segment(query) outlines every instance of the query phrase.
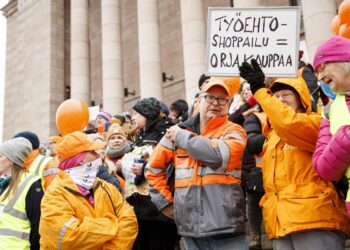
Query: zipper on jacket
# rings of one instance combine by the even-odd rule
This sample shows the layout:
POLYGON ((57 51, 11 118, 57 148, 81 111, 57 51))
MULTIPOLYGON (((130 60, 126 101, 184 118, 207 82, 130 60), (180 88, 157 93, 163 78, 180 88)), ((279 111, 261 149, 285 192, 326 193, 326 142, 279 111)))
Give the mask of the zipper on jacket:
POLYGON ((79 192, 75 190, 68 187, 64 187, 66 190, 74 194, 82 197, 88 200, 88 198, 86 196, 79 192))
POLYGON ((99 186, 101 186, 103 190, 107 193, 108 196, 110 201, 113 208, 113 213, 114 211, 115 216, 117 216, 113 202, 111 197, 109 193, 108 192, 101 183, 100 181, 96 186, 96 190, 99 186))
MULTIPOLYGON (((83 194, 82 193, 70 188, 65 186, 64 188, 68 191, 74 194, 82 197, 88 201, 90 205, 91 204, 92 205, 87 197, 83 194)), ((101 184, 100 180, 95 186, 93 189, 93 195, 97 189, 98 189, 101 184)), ((91 193, 90 194, 91 196, 91 193)))

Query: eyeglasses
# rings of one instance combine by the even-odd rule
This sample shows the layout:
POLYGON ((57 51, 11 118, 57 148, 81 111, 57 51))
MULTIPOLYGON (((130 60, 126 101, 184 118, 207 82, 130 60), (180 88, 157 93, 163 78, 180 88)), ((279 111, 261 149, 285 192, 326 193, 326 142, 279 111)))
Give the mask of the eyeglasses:
POLYGON ((325 75, 326 65, 328 64, 324 63, 320 65, 317 73, 316 74, 319 81, 321 81, 326 84, 330 84, 332 81, 332 79, 331 79, 326 76, 325 75))
POLYGON ((294 97, 294 93, 290 92, 285 92, 287 93, 282 93, 278 95, 276 94, 273 95, 279 99, 282 98, 284 100, 288 100, 294 97))
POLYGON ((220 97, 216 97, 211 95, 202 95, 202 97, 204 97, 206 102, 212 104, 215 102, 215 99, 219 105, 223 106, 227 104, 229 101, 230 103, 230 99, 220 97))

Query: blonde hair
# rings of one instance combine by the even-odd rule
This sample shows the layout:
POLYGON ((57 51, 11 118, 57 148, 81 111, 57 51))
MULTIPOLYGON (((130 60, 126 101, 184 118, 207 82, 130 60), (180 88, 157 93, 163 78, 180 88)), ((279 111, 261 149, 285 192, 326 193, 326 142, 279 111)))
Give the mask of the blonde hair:
POLYGON ((13 165, 11 169, 11 177, 8 188, 7 188, 6 192, 3 197, 2 201, 6 200, 7 197, 10 196, 14 195, 16 192, 19 184, 21 180, 22 175, 26 173, 25 169, 13 163, 13 165))

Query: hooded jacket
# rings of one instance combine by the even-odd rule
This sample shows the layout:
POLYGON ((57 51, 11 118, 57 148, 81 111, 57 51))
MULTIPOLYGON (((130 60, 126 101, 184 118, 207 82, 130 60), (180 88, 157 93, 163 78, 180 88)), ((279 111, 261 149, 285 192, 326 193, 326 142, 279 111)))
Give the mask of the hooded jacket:
POLYGON ((260 89, 253 95, 268 117, 273 130, 268 134, 266 149, 263 158, 262 165, 265 194, 260 202, 263 212, 263 217, 266 231, 270 239, 281 237, 293 233, 316 229, 333 230, 338 230, 348 233, 349 225, 344 203, 340 199, 332 183, 324 180, 315 172, 312 162, 312 155, 315 149, 321 118, 320 114, 312 113, 310 95, 306 83, 302 78, 281 79, 276 80, 271 87, 278 83, 286 84, 294 88, 300 96, 301 102, 306 111, 302 113, 296 112, 272 95, 267 88, 260 89))
POLYGON ((98 178, 95 183, 93 188, 95 205, 93 206, 79 190, 71 178, 65 172, 60 172, 56 177, 47 190, 41 204, 41 218, 39 231, 41 236, 40 243, 41 249, 131 249, 136 238, 138 230, 136 218, 132 208, 123 199, 121 195, 114 186, 98 178))

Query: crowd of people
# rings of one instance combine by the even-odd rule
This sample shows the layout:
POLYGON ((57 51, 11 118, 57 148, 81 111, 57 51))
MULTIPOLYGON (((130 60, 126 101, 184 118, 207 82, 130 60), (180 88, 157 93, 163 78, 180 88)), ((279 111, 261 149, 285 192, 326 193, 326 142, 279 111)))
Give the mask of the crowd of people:
POLYGON ((244 62, 239 68, 242 82, 237 84, 237 79, 205 76, 200 76, 198 93, 192 105, 181 99, 168 105, 152 97, 140 99, 133 107, 132 115, 126 112, 112 116, 107 110, 101 110, 96 117, 88 123, 84 131, 76 131, 62 135, 53 135, 43 144, 33 131, 22 131, 0 144, 0 249, 181 249, 180 240, 186 249, 261 249, 261 236, 264 231, 276 250, 295 249, 345 249, 345 241, 349 235, 350 195, 347 191, 350 172, 350 39, 335 36, 321 44, 316 52, 313 66, 300 62, 297 78, 266 78, 257 61, 244 62), (333 93, 322 91, 328 86, 333 93))

